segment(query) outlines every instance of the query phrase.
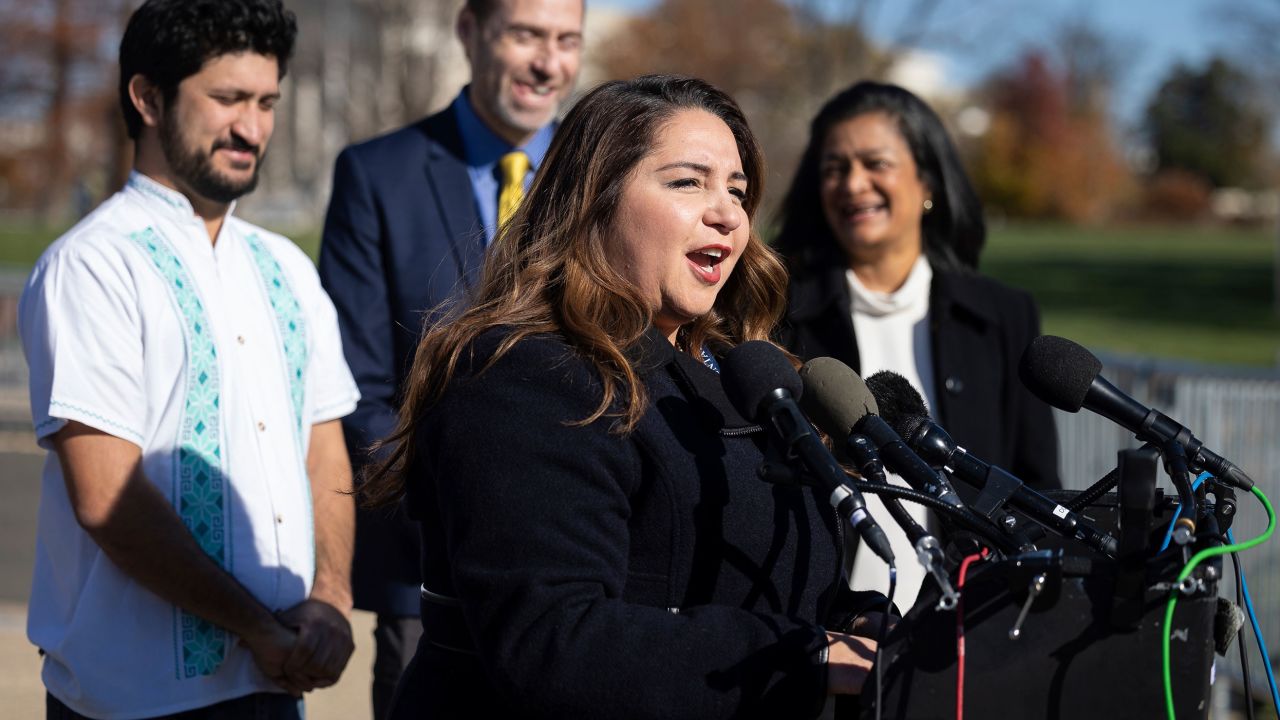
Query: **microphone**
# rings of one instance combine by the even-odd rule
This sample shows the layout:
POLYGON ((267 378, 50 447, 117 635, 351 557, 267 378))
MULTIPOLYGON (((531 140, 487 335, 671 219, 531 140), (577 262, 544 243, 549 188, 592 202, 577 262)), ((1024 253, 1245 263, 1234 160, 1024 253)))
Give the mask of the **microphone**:
MULTIPOLYGON (((864 480, 871 484, 882 485, 889 484, 879 452, 868 437, 855 433, 849 437, 847 448, 854 465, 864 480)), ((914 545, 929 534, 905 508, 898 498, 883 498, 886 508, 914 545)))
POLYGON ((1148 408, 1121 391, 1100 375, 1102 364, 1098 358, 1079 344, 1061 337, 1045 335, 1035 338, 1024 351, 1019 364, 1019 376, 1024 385, 1047 404, 1070 413, 1076 413, 1083 407, 1105 417, 1135 433, 1137 439, 1162 445, 1174 440, 1184 446, 1190 464, 1229 482, 1248 492, 1255 484, 1240 468, 1205 447, 1188 429, 1157 410, 1148 408))
POLYGON ((877 401, 857 373, 838 360, 820 356, 807 362, 800 372, 806 392, 801 398, 805 411, 828 434, 847 443, 855 433, 867 436, 879 450, 886 465, 916 490, 934 496, 956 508, 966 508, 946 477, 933 469, 905 444, 897 432, 880 417, 877 401))
POLYGON ((1012 505, 1039 523, 1067 537, 1074 537, 1095 550, 1114 557, 1119 546, 1116 539, 1092 526, 1077 514, 1027 486, 1020 480, 1001 468, 989 464, 972 455, 955 443, 946 431, 932 421, 919 394, 903 376, 887 371, 880 371, 866 381, 883 407, 891 408, 892 415, 887 412, 885 418, 923 458, 941 466, 981 490, 990 484, 1010 493, 1006 496, 1012 505))
MULTIPOLYGON (((916 552, 917 559, 926 572, 932 575, 939 588, 940 596, 937 606, 937 610, 952 610, 958 605, 959 595, 952 586, 946 571, 945 555, 939 540, 918 523, 897 498, 881 498, 891 516, 904 531, 916 552)), ((867 436, 855 433, 848 438, 847 449, 863 478, 874 485, 889 486, 880 454, 867 436)))
POLYGON ((803 384, 787 357, 775 345, 759 340, 749 341, 731 349, 721 361, 721 380, 727 395, 738 411, 768 428, 781 443, 788 458, 797 458, 817 481, 821 490, 829 492, 829 502, 849 523, 873 551, 889 565, 893 566, 894 556, 887 537, 866 509, 865 500, 859 491, 844 482, 848 477, 800 411, 795 399, 803 395, 803 384))

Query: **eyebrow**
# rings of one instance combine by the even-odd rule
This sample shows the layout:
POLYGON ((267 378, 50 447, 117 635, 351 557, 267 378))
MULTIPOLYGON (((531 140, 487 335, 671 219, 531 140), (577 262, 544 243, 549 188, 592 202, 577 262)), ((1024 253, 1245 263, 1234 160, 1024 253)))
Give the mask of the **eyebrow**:
POLYGON ((520 31, 527 32, 542 37, 548 36, 552 33, 546 28, 518 21, 512 22, 506 25, 505 30, 510 31, 520 31))
MULTIPOLYGON (((893 149, 887 146, 878 146, 876 147, 866 148, 854 150, 851 154, 854 157, 861 157, 872 156, 882 154, 893 154, 893 149)), ((843 160, 850 156, 843 153, 828 150, 823 152, 820 159, 825 160, 832 159, 843 160)))
MULTIPOLYGON (((711 174, 711 168, 703 164, 687 161, 677 161, 660 167, 656 170, 660 172, 673 169, 689 169, 705 176, 711 174)), ((738 180, 747 182, 749 178, 741 171, 735 171, 730 174, 730 180, 738 180)))
POLYGON ((244 99, 256 97, 260 97, 264 99, 279 99, 282 93, 278 90, 270 93, 257 94, 255 91, 235 86, 227 86, 225 87, 213 87, 208 89, 207 93, 213 95, 226 95, 231 96, 237 99, 244 99))
POLYGON ((527 32, 538 37, 553 37, 559 40, 572 39, 579 39, 583 36, 581 30, 562 30, 520 21, 514 21, 507 24, 504 29, 508 32, 527 32))

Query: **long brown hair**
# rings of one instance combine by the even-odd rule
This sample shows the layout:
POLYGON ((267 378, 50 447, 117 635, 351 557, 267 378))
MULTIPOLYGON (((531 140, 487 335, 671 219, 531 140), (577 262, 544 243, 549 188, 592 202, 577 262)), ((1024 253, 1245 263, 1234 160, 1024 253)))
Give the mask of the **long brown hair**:
MULTIPOLYGON (((608 414, 616 416, 615 431, 631 432, 647 408, 645 390, 624 352, 649 329, 654 313, 639 290, 608 263, 608 239, 626 183, 639 162, 651 152, 659 131, 678 110, 701 109, 722 119, 734 135, 748 186, 743 208, 753 218, 763 191, 763 155, 740 109, 730 97, 701 79, 652 74, 627 81, 609 81, 593 89, 567 114, 521 208, 499 232, 487 254, 481 282, 468 310, 438 318, 427 329, 418 346, 406 386, 397 429, 385 443, 392 449, 362 486, 365 504, 378 506, 402 495, 405 476, 414 465, 419 420, 440 397, 475 338, 499 325, 510 330, 490 360, 490 365, 522 339, 534 334, 557 333, 599 372, 602 390, 601 402, 589 417, 566 419, 586 425, 608 414)), ((783 311, 787 275, 778 256, 753 233, 737 266, 718 295, 711 311, 680 329, 676 345, 689 352, 703 347, 722 349, 751 339, 768 339, 783 311)))

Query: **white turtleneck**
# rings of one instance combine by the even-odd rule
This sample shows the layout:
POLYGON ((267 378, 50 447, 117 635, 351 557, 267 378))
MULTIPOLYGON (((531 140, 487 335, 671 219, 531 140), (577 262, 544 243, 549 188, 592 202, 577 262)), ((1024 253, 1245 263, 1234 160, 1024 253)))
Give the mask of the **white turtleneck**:
MULTIPOLYGON (((902 286, 895 291, 886 293, 868 290, 850 269, 846 274, 851 297, 852 319, 858 347, 861 373, 864 378, 882 370, 890 370, 904 376, 925 399, 933 415, 935 405, 931 342, 928 319, 930 288, 933 274, 923 253, 916 261, 902 286)), ((904 612, 913 605, 926 572, 917 562, 914 548, 877 496, 866 494, 869 511, 889 536, 898 568, 898 585, 894 601, 904 612)), ((860 543, 851 573, 853 588, 888 591, 888 567, 864 545, 860 543)), ((919 523, 927 526, 925 507, 904 500, 903 505, 919 523)), ((890 482, 906 487, 906 483, 895 475, 889 475, 890 482)))

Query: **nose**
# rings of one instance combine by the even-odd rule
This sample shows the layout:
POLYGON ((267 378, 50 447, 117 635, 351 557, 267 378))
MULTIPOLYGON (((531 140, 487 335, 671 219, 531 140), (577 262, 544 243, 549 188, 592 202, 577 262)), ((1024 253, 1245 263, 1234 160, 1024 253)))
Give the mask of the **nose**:
POLYGON ((539 79, 548 79, 554 76, 561 62, 559 55, 560 51, 556 47, 554 38, 548 38, 546 42, 541 43, 531 62, 531 69, 539 79))
POLYGON ((715 201, 709 204, 703 218, 704 224, 715 229, 722 235, 727 235, 741 227, 746 220, 746 211, 733 196, 726 192, 715 201))
POLYGON ((867 189, 870 187, 870 174, 866 167, 860 162, 851 163, 845 180, 847 189, 854 194, 867 189))
POLYGON ((263 144, 265 140, 269 135, 273 119, 273 110, 261 108, 255 103, 246 105, 238 115, 236 121, 232 127, 232 131, 248 143, 259 146, 263 144))

